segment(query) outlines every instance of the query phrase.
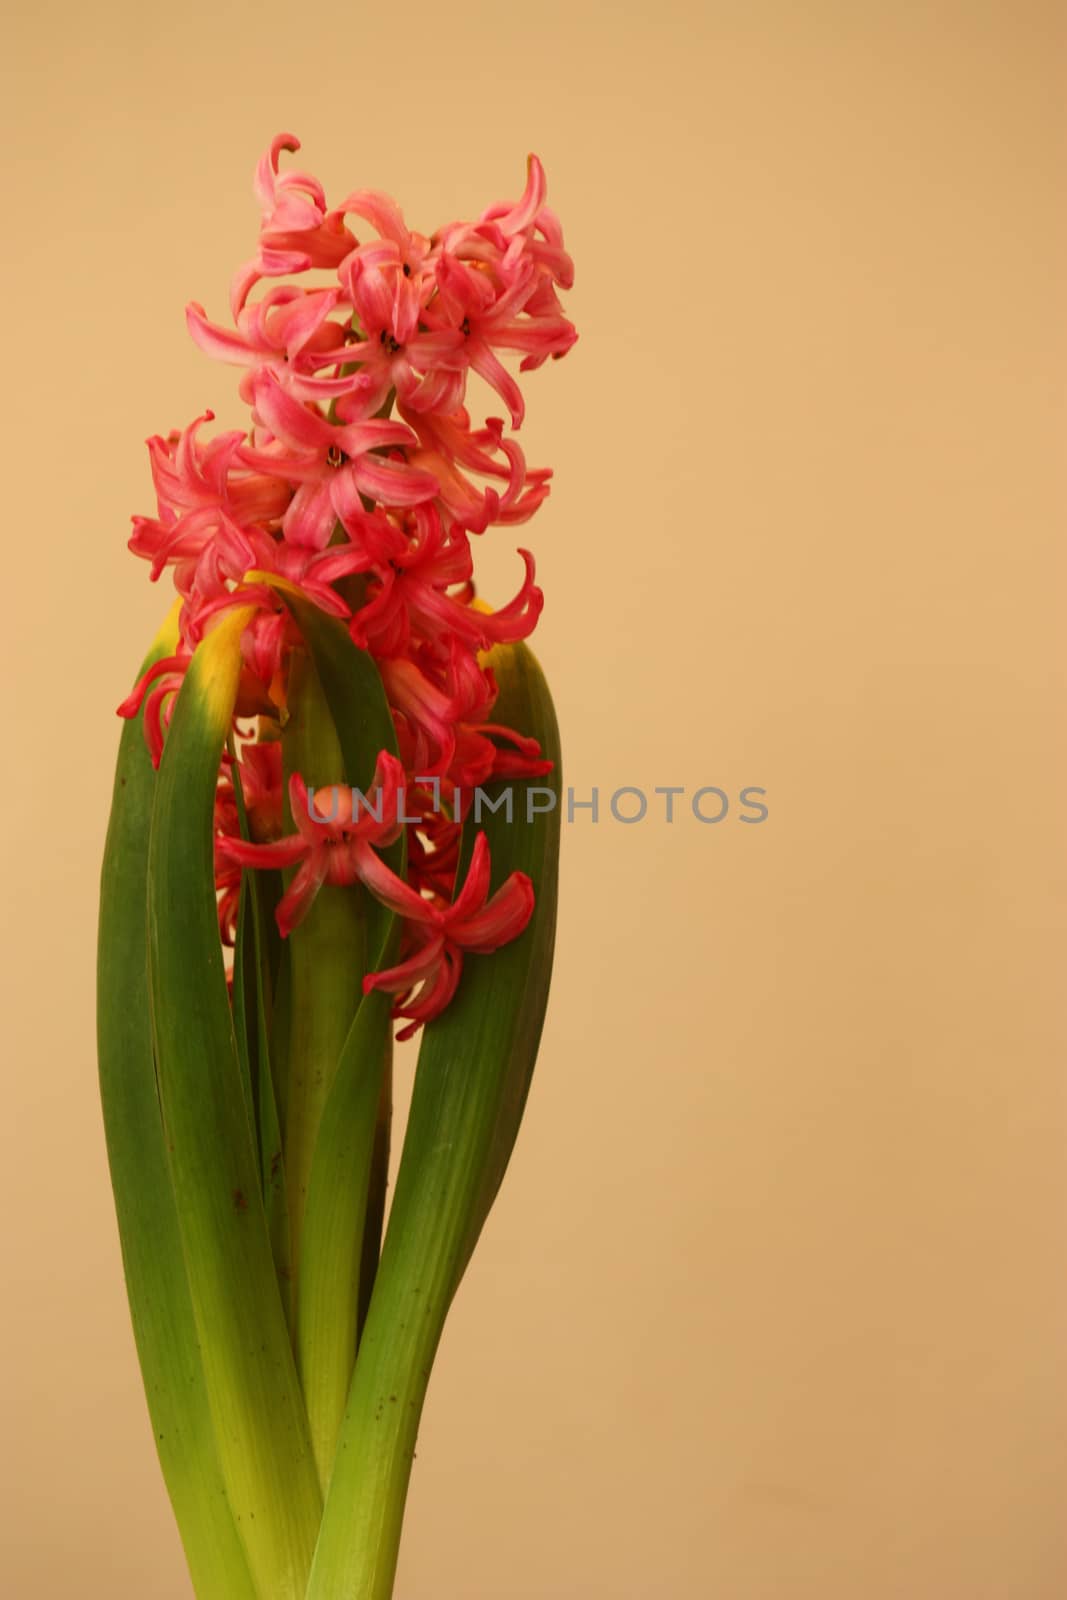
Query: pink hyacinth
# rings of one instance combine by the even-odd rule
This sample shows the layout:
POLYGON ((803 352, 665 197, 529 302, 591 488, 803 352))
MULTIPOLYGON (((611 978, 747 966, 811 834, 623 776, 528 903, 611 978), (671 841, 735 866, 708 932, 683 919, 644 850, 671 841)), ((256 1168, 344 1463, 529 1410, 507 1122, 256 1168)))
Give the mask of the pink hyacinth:
POLYGON ((391 844, 401 832, 402 799, 405 781, 403 768, 394 756, 384 751, 379 756, 371 791, 363 800, 351 789, 336 785, 312 796, 300 774, 293 774, 288 789, 296 833, 268 842, 245 841, 239 837, 223 835, 218 846, 222 863, 251 867, 298 868, 277 908, 276 918, 280 933, 285 937, 302 921, 321 885, 349 886, 364 877, 376 861, 371 847, 391 844))
POLYGON ((551 471, 530 468, 514 435, 526 413, 519 381, 505 363, 518 355, 520 374, 567 353, 577 336, 558 299, 574 278, 558 220, 547 207, 544 169, 531 155, 521 196, 425 234, 411 229, 393 199, 369 188, 356 190, 333 208, 313 175, 282 168, 282 155, 300 149, 292 134, 278 134, 258 165, 254 184, 262 215, 257 248, 230 284, 231 326, 213 320, 198 302, 187 307, 189 333, 204 352, 239 369, 238 391, 250 411, 248 428, 204 437, 212 412, 148 446, 157 503, 154 514, 135 518, 130 548, 149 563, 153 581, 169 569, 182 601, 177 648, 150 669, 119 710, 130 716, 144 707, 148 746, 158 763, 171 707, 198 642, 235 605, 253 608, 244 632, 237 716, 261 718, 268 730, 284 717, 294 625, 270 578, 284 579, 314 605, 341 620, 378 665, 396 726, 401 763, 382 752, 374 781, 384 790, 406 792, 410 813, 407 881, 397 880, 374 851, 391 836, 365 817, 321 815, 296 778, 290 796, 296 832, 283 838, 279 746, 239 742, 237 763, 223 765, 216 811, 217 875, 224 938, 231 935, 241 868, 270 865, 296 868, 278 916, 285 934, 305 916, 321 882, 360 882, 405 918, 405 958, 366 983, 393 993, 407 1032, 438 1013, 456 989, 464 951, 484 953, 518 934, 529 916, 533 892, 514 875, 490 901, 485 837, 479 835, 466 884, 451 901, 459 845, 458 792, 495 777, 534 776, 548 769, 536 742, 491 720, 497 686, 480 653, 529 636, 544 604, 529 550, 519 550, 524 574, 513 599, 494 612, 476 604, 471 538, 495 526, 528 522, 549 494, 551 471), (484 381, 507 415, 474 420, 467 405, 470 374, 484 381), (239 839, 233 784, 241 782, 253 840, 239 839))
POLYGON ((400 996, 394 1013, 408 1021, 397 1037, 403 1040, 446 1007, 458 987, 465 953, 490 953, 517 937, 525 929, 534 908, 533 884, 525 874, 515 870, 490 898, 490 855, 486 838, 483 832, 477 837, 466 879, 451 904, 423 896, 402 881, 375 855, 365 862, 363 880, 377 897, 406 920, 408 953, 399 965, 364 978, 364 993, 377 989, 400 996))

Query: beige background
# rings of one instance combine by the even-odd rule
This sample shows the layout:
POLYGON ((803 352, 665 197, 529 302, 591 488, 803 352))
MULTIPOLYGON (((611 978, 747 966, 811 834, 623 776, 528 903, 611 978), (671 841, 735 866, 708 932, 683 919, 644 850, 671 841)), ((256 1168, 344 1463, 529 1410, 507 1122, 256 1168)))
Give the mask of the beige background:
MULTIPOLYGON (((96 1097, 92 1011, 96 879, 118 728, 112 712, 166 602, 124 547, 130 513, 151 505, 143 438, 211 406, 233 420, 232 378, 186 341, 181 308, 193 296, 222 316, 227 278, 254 238, 251 165, 276 128, 292 127, 333 198, 360 184, 391 189, 422 228, 517 192, 528 147, 540 151, 580 274, 570 305, 583 336, 572 356, 529 382, 528 454, 557 468, 556 495, 530 530, 548 603, 538 641, 557 691, 573 785, 766 786, 771 816, 763 826, 576 821, 566 834, 559 972, 529 1118, 509 1180, 448 1327, 420 1444, 398 1600, 1059 1600, 1067 1591, 1067 1101, 1064 1090, 1064 494, 1064 10, 1055 4, 508 4, 75 6, 44 0, 7 19, 4 181, 4 746, 3 1413, 0 1590, 5 1597, 179 1600, 189 1593, 153 1455, 126 1318, 96 1097)), ((482 567, 490 594, 510 593, 519 565, 503 530, 482 567)))

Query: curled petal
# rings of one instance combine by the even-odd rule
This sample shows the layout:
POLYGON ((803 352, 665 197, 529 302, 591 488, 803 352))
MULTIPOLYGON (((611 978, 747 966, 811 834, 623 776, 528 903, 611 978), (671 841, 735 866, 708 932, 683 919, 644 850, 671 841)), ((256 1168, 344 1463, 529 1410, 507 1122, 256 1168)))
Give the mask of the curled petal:
POLYGON ((484 648, 490 643, 515 641, 526 638, 533 631, 544 605, 543 591, 534 583, 535 571, 534 559, 530 551, 520 548, 519 553, 525 564, 525 578, 520 590, 508 604, 491 613, 479 612, 473 615, 479 625, 484 648))
POLYGON ((188 665, 188 658, 172 655, 158 660, 149 667, 131 693, 121 703, 117 708, 117 715, 127 719, 137 714, 143 703, 148 690, 161 677, 183 674, 188 665))
POLYGON ((509 409, 512 427, 518 429, 524 420, 525 408, 523 397, 516 381, 506 370, 486 343, 478 342, 473 345, 470 357, 471 366, 500 396, 509 409))
POLYGON ((254 180, 254 191, 263 211, 268 211, 274 203, 280 156, 283 151, 296 152, 301 148, 299 139, 293 134, 286 132, 279 132, 272 140, 271 144, 257 165, 254 180))
POLYGON ((240 334, 225 329, 209 321, 205 309, 194 301, 186 306, 186 320, 189 333, 200 349, 210 356, 233 364, 250 365, 256 360, 256 354, 240 334))
POLYGON ((531 152, 527 160, 527 182, 522 196, 514 206, 506 210, 494 207, 484 214, 486 220, 493 220, 503 235, 508 237, 523 231, 536 221, 547 195, 547 182, 543 166, 537 156, 531 152))
POLYGON ((398 1042, 409 1039, 423 1024, 432 1020, 444 1010, 455 996, 462 970, 463 958, 460 950, 446 943, 436 970, 425 979, 417 995, 401 1001, 394 1009, 394 1016, 408 1019, 407 1025, 397 1033, 398 1042))
POLYGON ((511 873, 504 883, 480 910, 459 923, 449 925, 449 938, 465 950, 488 954, 519 936, 527 926, 534 907, 534 892, 532 882, 526 874, 516 871, 511 873))
POLYGON ((490 883, 491 864, 487 836, 481 831, 476 838, 465 882, 456 897, 453 905, 445 915, 450 932, 457 926, 463 924, 485 905, 490 883))
POLYGON ((408 243, 410 235, 399 207, 391 197, 378 191, 363 190, 354 192, 347 197, 339 209, 344 212, 360 216, 371 223, 382 237, 391 240, 402 247, 408 243))

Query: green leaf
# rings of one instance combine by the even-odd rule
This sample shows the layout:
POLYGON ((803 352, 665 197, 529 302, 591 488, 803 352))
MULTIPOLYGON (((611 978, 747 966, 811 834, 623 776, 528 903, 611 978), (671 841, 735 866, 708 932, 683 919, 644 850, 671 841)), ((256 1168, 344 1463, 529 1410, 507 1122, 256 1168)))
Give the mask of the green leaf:
MULTIPOLYGON (((370 654, 355 645, 343 624, 319 610, 290 585, 276 578, 273 582, 287 603, 309 649, 338 738, 346 781, 365 791, 369 788, 378 754, 383 750, 398 755, 395 726, 377 666, 370 654)), ((377 938, 385 934, 391 924, 391 914, 368 896, 368 905, 378 919, 377 938)), ((404 847, 402 839, 381 854, 396 871, 400 872, 404 847)))
MULTIPOLYGON (((280 1295, 288 1319, 291 1308, 291 1241, 288 1209, 283 1136, 278 1114, 269 1048, 270 1034, 261 991, 258 1020, 260 1047, 259 1074, 257 1083, 259 1148, 264 1203, 280 1295)), ((253 889, 252 900, 256 905, 257 894, 253 889)))
POLYGON ((235 1040, 247 1113, 251 1119, 255 1117, 258 1038, 257 1007, 257 983, 249 911, 249 887, 242 878, 239 899, 232 976, 232 1010, 235 1040))
POLYGON ((159 1084, 179 1226, 223 1477, 257 1588, 269 1600, 301 1600, 319 1521, 321 1501, 304 1410, 278 1289, 261 1189, 257 1152, 237 1055, 217 924, 213 864, 213 814, 216 781, 223 744, 230 729, 240 667, 240 636, 250 613, 244 607, 227 615, 199 646, 177 699, 157 782, 149 849, 149 979, 159 1084))
MULTIPOLYGON (((390 1003, 376 993, 360 1000, 338 1058, 318 1120, 304 1210, 297 1278, 297 1345, 298 1361, 321 1484, 328 1484, 355 1357, 364 1285, 374 1269, 373 1235, 381 1225, 387 1155, 387 1126, 378 1118, 390 1049, 390 1003)), ((377 668, 369 655, 355 647, 346 629, 295 594, 282 589, 310 653, 339 748, 341 771, 332 778, 368 791, 379 751, 397 752, 394 724, 377 668)), ((396 918, 359 889, 333 892, 355 898, 367 929, 367 969, 378 969, 391 961, 396 939, 396 918)), ((322 1005, 324 960, 337 954, 336 938, 309 971, 307 1004, 322 1005)), ((386 852, 395 870, 404 871, 403 840, 386 852)))
MULTIPOLYGON (((291 1235, 293 1319, 303 1251, 304 1221, 311 1170, 320 1123, 348 1031, 361 1001, 361 985, 366 957, 364 895, 357 887, 324 883, 301 920, 286 940, 290 984, 287 1109, 285 1160, 291 1235)), ((288 688, 288 719, 282 733, 283 766, 287 780, 297 770, 311 789, 343 783, 345 775, 337 736, 313 661, 303 651, 291 653, 288 688)), ((314 1407, 310 1408, 314 1435, 314 1407)))
MULTIPOLYGON (((282 1134, 278 1115, 271 1050, 271 1024, 277 968, 272 962, 266 928, 268 907, 274 902, 277 873, 259 870, 242 876, 234 960, 233 1005, 236 1039, 258 1139, 259 1162, 263 1196, 280 1295, 288 1320, 291 1301, 291 1245, 282 1134)), ((250 834, 239 769, 235 767, 234 792, 241 836, 248 841, 250 834)))
POLYGON ((509 824, 503 812, 484 818, 497 885, 515 868, 530 874, 537 901, 530 924, 520 938, 491 956, 468 958, 454 1004, 424 1032, 394 1199, 330 1482, 307 1600, 387 1600, 392 1591, 407 1486, 428 1378, 448 1309, 506 1167, 525 1103, 546 1007, 554 940, 559 839, 559 742, 549 691, 533 656, 521 645, 495 650, 490 658, 501 689, 495 716, 539 739, 555 770, 537 785, 556 794, 555 809, 526 820, 526 783, 514 783, 515 817, 509 824))
MULTIPOLYGON (((226 1495, 206 1393, 157 1096, 148 996, 146 907, 148 839, 155 779, 139 716, 126 722, 121 738, 102 874, 98 950, 98 1053, 101 1099, 129 1306, 158 1456, 179 1528, 194 1588, 200 1600, 256 1600, 256 1594, 226 1495)), ((177 638, 177 604, 141 668, 172 652, 177 638)))

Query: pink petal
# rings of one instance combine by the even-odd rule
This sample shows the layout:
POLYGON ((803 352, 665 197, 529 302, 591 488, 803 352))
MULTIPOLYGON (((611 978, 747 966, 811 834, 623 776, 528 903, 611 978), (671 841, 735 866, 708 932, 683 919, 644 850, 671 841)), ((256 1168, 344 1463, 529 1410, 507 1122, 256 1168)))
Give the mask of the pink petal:
POLYGON ((345 199, 339 210, 360 216, 371 223, 382 237, 392 240, 403 249, 408 243, 410 236, 399 207, 391 197, 381 192, 364 190, 354 192, 345 199))
POLYGON ((365 456, 351 464, 352 475, 358 487, 370 498, 392 507, 414 506, 434 498, 439 491, 438 481, 431 473, 380 457, 365 456))
POLYGON ((254 181, 254 190, 262 209, 266 212, 273 204, 280 156, 283 151, 295 152, 300 149, 300 141, 292 133, 282 132, 274 136, 269 148, 261 158, 256 169, 254 181))
POLYGON ((328 548, 337 520, 331 498, 329 478, 320 478, 317 482, 305 483, 298 488, 283 519, 282 527, 286 541, 307 550, 322 551, 328 548))
POLYGON ((213 358, 240 365, 252 365, 256 359, 256 354, 240 334, 226 330, 209 321, 203 307, 192 301, 186 308, 186 320, 189 333, 200 349, 213 358))
POLYGON ((431 925, 437 921, 437 915, 428 901, 409 885, 403 882, 368 845, 360 844, 357 857, 359 876, 368 889, 380 902, 409 921, 431 925))
POLYGON ((366 975, 363 980, 363 993, 367 994, 374 990, 403 994, 415 984, 434 972, 442 957, 444 946, 444 938, 438 935, 433 937, 410 957, 394 967, 366 975))
POLYGON ((276 910, 276 922, 282 937, 288 937, 293 928, 299 925, 307 913, 326 875, 326 861, 324 852, 316 851, 307 857, 292 880, 287 891, 276 910))
POLYGON ((517 871, 512 873, 481 910, 460 924, 448 922, 448 937, 465 950, 488 953, 511 941, 524 931, 534 908, 534 894, 532 882, 526 874, 517 871))
POLYGON ((307 855, 308 846, 297 834, 281 839, 265 843, 257 843, 230 836, 220 836, 217 842, 219 851, 223 858, 243 867, 254 868, 285 868, 293 866, 307 855))
POLYGON ((397 1008, 395 1015, 409 1019, 408 1025, 397 1033, 398 1042, 410 1038, 420 1027, 442 1013, 455 995, 462 971, 463 959, 461 950, 446 944, 436 972, 428 976, 417 996, 397 1008))
POLYGON ((537 156, 531 153, 527 162, 527 182, 523 195, 513 208, 495 219, 500 230, 507 236, 520 232, 534 222, 546 198, 547 183, 543 167, 537 156))
POLYGON ((471 341, 469 360, 472 368, 495 389, 509 408, 512 427, 517 430, 524 420, 525 408, 523 397, 516 381, 505 369, 486 343, 481 340, 471 341))
POLYGON ((255 387, 255 405, 258 416, 276 438, 297 450, 326 452, 332 442, 335 431, 322 415, 290 397, 270 370, 264 368, 257 376, 255 387))
POLYGON ((470 863, 464 885, 455 898, 453 906, 445 913, 446 925, 451 929, 455 924, 464 922, 484 906, 489 889, 491 865, 488 841, 484 832, 480 832, 477 836, 473 849, 470 863))

